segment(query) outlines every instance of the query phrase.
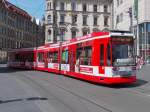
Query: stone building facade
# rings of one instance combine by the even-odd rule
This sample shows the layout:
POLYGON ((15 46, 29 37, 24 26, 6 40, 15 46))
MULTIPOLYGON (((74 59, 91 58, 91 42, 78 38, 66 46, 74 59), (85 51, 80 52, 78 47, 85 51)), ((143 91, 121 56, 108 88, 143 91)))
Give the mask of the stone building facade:
POLYGON ((47 43, 51 43, 59 41, 63 41, 80 36, 82 36, 95 31, 101 31, 108 30, 112 28, 111 24, 112 20, 112 4, 112 0, 46 0, 46 9, 45 14, 46 32, 45 30, 46 37, 45 42, 47 43))
MULTIPOLYGON (((30 47, 38 46, 36 41, 37 39, 37 33, 39 29, 37 23, 33 21, 32 20, 31 16, 25 11, 19 8, 5 0, 0 0, 0 63, 6 62, 7 58, 7 51, 11 49, 21 48, 30 47)), ((44 39, 44 34, 43 37, 44 39)))

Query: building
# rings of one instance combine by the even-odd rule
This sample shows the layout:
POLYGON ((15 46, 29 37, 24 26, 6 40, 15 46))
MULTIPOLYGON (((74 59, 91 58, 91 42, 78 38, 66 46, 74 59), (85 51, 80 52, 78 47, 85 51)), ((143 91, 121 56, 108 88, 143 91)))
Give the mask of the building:
POLYGON ((38 25, 37 24, 36 31, 37 31, 36 34, 37 35, 36 38, 36 47, 41 46, 45 44, 45 24, 41 23, 38 25))
POLYGON ((41 23, 40 20, 36 20, 34 17, 32 20, 35 25, 36 23, 36 38, 35 45, 36 47, 41 46, 45 44, 45 26, 44 21, 43 19, 41 23))
POLYGON ((114 7, 114 11, 113 13, 114 17, 113 21, 114 19, 114 25, 113 25, 115 30, 127 30, 127 31, 131 30, 131 25, 132 25, 131 21, 132 23, 132 17, 134 16, 130 16, 130 12, 128 11, 132 11, 133 8, 134 0, 114 0, 113 3, 114 7))
POLYGON ((111 29, 112 26, 111 25, 112 18, 111 14, 112 8, 112 0, 46 0, 46 9, 45 13, 46 33, 45 31, 46 37, 45 42, 47 43, 51 43, 59 41, 63 41, 71 39, 76 37, 85 35, 94 31, 102 31, 111 29))
MULTIPOLYGON (((5 62, 6 62, 7 58, 7 51, 10 49, 22 48, 27 47, 31 47, 38 46, 36 41, 37 39, 37 29, 39 29, 36 23, 37 22, 33 22, 31 17, 27 12, 12 4, 5 0, 0 0, 0 63, 5 62)), ((40 39, 39 37, 38 39, 40 39)))
POLYGON ((150 0, 114 0, 113 3, 114 11, 113 15, 114 15, 113 19, 114 27, 113 29, 122 30, 130 30, 135 33, 135 35, 139 34, 138 38, 136 38, 136 43, 137 55, 143 56, 142 57, 146 60, 144 61, 148 61, 150 58, 150 10, 149 3, 150 5, 150 0), (137 34, 137 23, 138 25, 138 29, 139 29, 137 34), (137 10, 134 9, 137 8, 137 10), (134 13, 138 12, 137 13, 137 14, 134 13))

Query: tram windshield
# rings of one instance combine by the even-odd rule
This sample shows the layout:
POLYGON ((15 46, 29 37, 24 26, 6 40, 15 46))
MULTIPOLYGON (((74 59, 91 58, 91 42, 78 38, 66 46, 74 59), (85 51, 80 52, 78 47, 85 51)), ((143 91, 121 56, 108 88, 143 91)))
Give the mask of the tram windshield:
POLYGON ((112 46, 113 64, 115 66, 131 66, 135 65, 134 50, 134 46, 131 44, 113 44, 112 46))

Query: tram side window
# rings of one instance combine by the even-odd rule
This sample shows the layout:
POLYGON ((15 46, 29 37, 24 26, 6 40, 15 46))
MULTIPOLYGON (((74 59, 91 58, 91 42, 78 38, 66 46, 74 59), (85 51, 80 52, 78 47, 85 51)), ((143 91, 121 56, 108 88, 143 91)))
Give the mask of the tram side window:
POLYGON ((24 57, 19 54, 16 54, 15 57, 15 61, 20 62, 24 61, 24 57))
POLYGON ((19 60, 19 55, 17 53, 15 56, 15 61, 19 61, 20 59, 19 60))
POLYGON ((52 62, 54 63, 58 63, 58 52, 54 52, 53 54, 53 58, 52 62))
POLYGON ((110 48, 110 44, 108 44, 107 47, 107 65, 110 66, 111 66, 111 57, 110 50, 111 52, 110 48))
POLYGON ((49 52, 48 55, 48 62, 51 63, 58 63, 58 52, 49 52))
POLYGON ((47 56, 48 58, 48 62, 51 63, 52 63, 53 55, 53 53, 52 52, 48 52, 47 56))
POLYGON ((103 66, 104 66, 104 45, 102 43, 100 46, 100 65, 103 66))
POLYGON ((44 53, 38 53, 38 61, 40 62, 44 62, 44 53))
POLYGON ((66 50, 62 52, 62 63, 64 64, 68 64, 68 51, 66 50))
POLYGON ((77 50, 77 61, 79 58, 79 63, 82 65, 91 65, 92 63, 91 64, 92 52, 92 47, 84 47, 86 48, 81 48, 77 50))
POLYGON ((29 53, 26 60, 30 62, 33 62, 34 60, 34 54, 32 52, 30 55, 29 53))

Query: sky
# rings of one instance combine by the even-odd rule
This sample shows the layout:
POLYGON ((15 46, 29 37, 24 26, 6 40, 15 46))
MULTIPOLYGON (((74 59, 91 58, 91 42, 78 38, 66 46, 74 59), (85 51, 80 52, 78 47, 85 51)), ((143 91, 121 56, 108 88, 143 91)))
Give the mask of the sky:
POLYGON ((13 4, 21 8, 22 9, 23 9, 27 12, 32 16, 36 18, 36 19, 40 19, 41 20, 44 14, 45 4, 45 0, 6 0, 13 4))

